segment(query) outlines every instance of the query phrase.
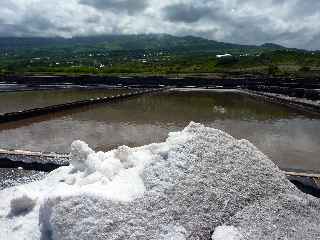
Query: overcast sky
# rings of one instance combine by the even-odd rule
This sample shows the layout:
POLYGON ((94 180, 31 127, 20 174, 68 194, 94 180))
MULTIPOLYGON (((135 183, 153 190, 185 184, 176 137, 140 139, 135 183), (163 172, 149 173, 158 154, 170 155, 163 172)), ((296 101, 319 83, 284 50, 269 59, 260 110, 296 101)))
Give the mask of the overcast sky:
POLYGON ((291 47, 296 47, 310 49, 320 49, 320 0, 0 0, 0 36, 57 36, 70 37, 74 36, 119 33, 131 34, 140 33, 165 33, 177 35, 193 35, 221 41, 248 44, 261 44, 267 42, 272 42, 291 47))

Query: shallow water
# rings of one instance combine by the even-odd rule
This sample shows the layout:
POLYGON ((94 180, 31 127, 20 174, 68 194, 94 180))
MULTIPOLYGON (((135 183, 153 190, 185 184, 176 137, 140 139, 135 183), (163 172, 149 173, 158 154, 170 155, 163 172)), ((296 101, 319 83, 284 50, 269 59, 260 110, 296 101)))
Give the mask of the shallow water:
POLYGON ((129 90, 121 89, 116 89, 112 90, 106 89, 98 89, 92 90, 83 88, 85 89, 70 89, 50 90, 32 91, 10 92, 0 92, 0 114, 3 113, 18 111, 52 105, 60 104, 68 102, 83 100, 93 98, 111 96, 111 95, 126 92, 129 90))
POLYGON ((76 139, 84 140, 97 150, 108 150, 120 145, 137 146, 165 140, 169 131, 182 130, 190 121, 203 123, 208 126, 221 129, 238 138, 248 139, 258 147, 282 168, 288 169, 311 170, 320 170, 320 117, 275 104, 266 103, 238 93, 230 92, 168 92, 154 95, 135 98, 118 103, 98 105, 30 119, 13 123, 0 125, 0 148, 11 149, 20 149, 40 151, 68 152, 70 144, 76 139))

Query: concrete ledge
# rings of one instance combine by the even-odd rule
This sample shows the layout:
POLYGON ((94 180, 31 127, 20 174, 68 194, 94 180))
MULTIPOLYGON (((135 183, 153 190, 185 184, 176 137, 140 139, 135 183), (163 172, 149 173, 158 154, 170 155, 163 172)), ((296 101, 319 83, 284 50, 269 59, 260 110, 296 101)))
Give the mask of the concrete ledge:
POLYGON ((66 103, 57 105, 53 105, 41 108, 30 109, 22 111, 0 114, 0 123, 4 123, 9 122, 25 119, 33 117, 47 114, 80 107, 103 103, 114 102, 145 94, 153 93, 163 91, 168 88, 157 88, 155 89, 150 89, 137 91, 132 93, 122 94, 117 96, 97 98, 66 103))
MULTIPOLYGON (((0 167, 3 167, 3 164, 2 160, 9 160, 14 164, 15 162, 19 162, 27 164, 37 163, 42 164, 53 164, 57 165, 57 167, 70 164, 69 163, 69 155, 67 154, 50 153, 32 152, 28 151, 16 150, 11 151, 0 149, 0 167)), ((8 162, 4 165, 10 165, 8 162)))
POLYGON ((262 99, 266 101, 280 104, 309 112, 320 114, 320 105, 315 102, 309 100, 305 100, 291 97, 285 95, 277 94, 247 90, 240 90, 240 92, 248 95, 253 97, 262 99))

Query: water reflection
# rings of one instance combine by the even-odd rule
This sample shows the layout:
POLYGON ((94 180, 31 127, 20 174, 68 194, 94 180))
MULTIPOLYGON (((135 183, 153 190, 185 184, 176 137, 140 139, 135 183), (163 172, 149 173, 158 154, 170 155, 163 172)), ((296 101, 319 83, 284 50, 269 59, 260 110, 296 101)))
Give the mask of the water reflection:
POLYGON ((224 130, 236 137, 248 139, 274 160, 281 168, 320 170, 319 152, 320 140, 320 119, 316 116, 310 115, 275 104, 266 103, 238 93, 206 92, 172 92, 130 99, 121 103, 101 105, 75 110, 16 123, 0 125, 0 148, 15 148, 46 151, 67 152, 72 141, 76 139, 82 139, 98 150, 107 150, 122 145, 136 146, 163 141, 167 136, 168 132, 182 129, 191 121, 201 122, 209 126, 224 130))

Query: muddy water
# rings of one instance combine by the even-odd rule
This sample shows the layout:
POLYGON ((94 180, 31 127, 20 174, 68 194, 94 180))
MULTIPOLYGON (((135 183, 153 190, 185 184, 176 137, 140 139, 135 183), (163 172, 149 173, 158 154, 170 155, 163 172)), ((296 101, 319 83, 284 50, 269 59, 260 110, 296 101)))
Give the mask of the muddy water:
POLYGON ((88 99, 93 98, 111 96, 109 95, 126 92, 128 91, 119 89, 115 90, 99 89, 101 90, 79 89, 62 89, 60 90, 29 91, 13 92, 0 92, 0 114, 3 113, 18 111, 34 108, 42 107, 69 102, 88 99))
POLYGON ((13 149, 22 149, 40 151, 68 152, 71 142, 76 139, 84 140, 97 150, 108 150, 120 145, 137 146, 165 140, 168 132, 182 129, 191 121, 203 123, 208 126, 221 129, 238 138, 248 139, 258 147, 282 168, 288 169, 311 170, 320 170, 320 117, 275 104, 266 103, 235 92, 168 92, 149 96, 144 96, 113 104, 99 105, 31 119, 14 123, 0 125, 0 148, 13 149))

